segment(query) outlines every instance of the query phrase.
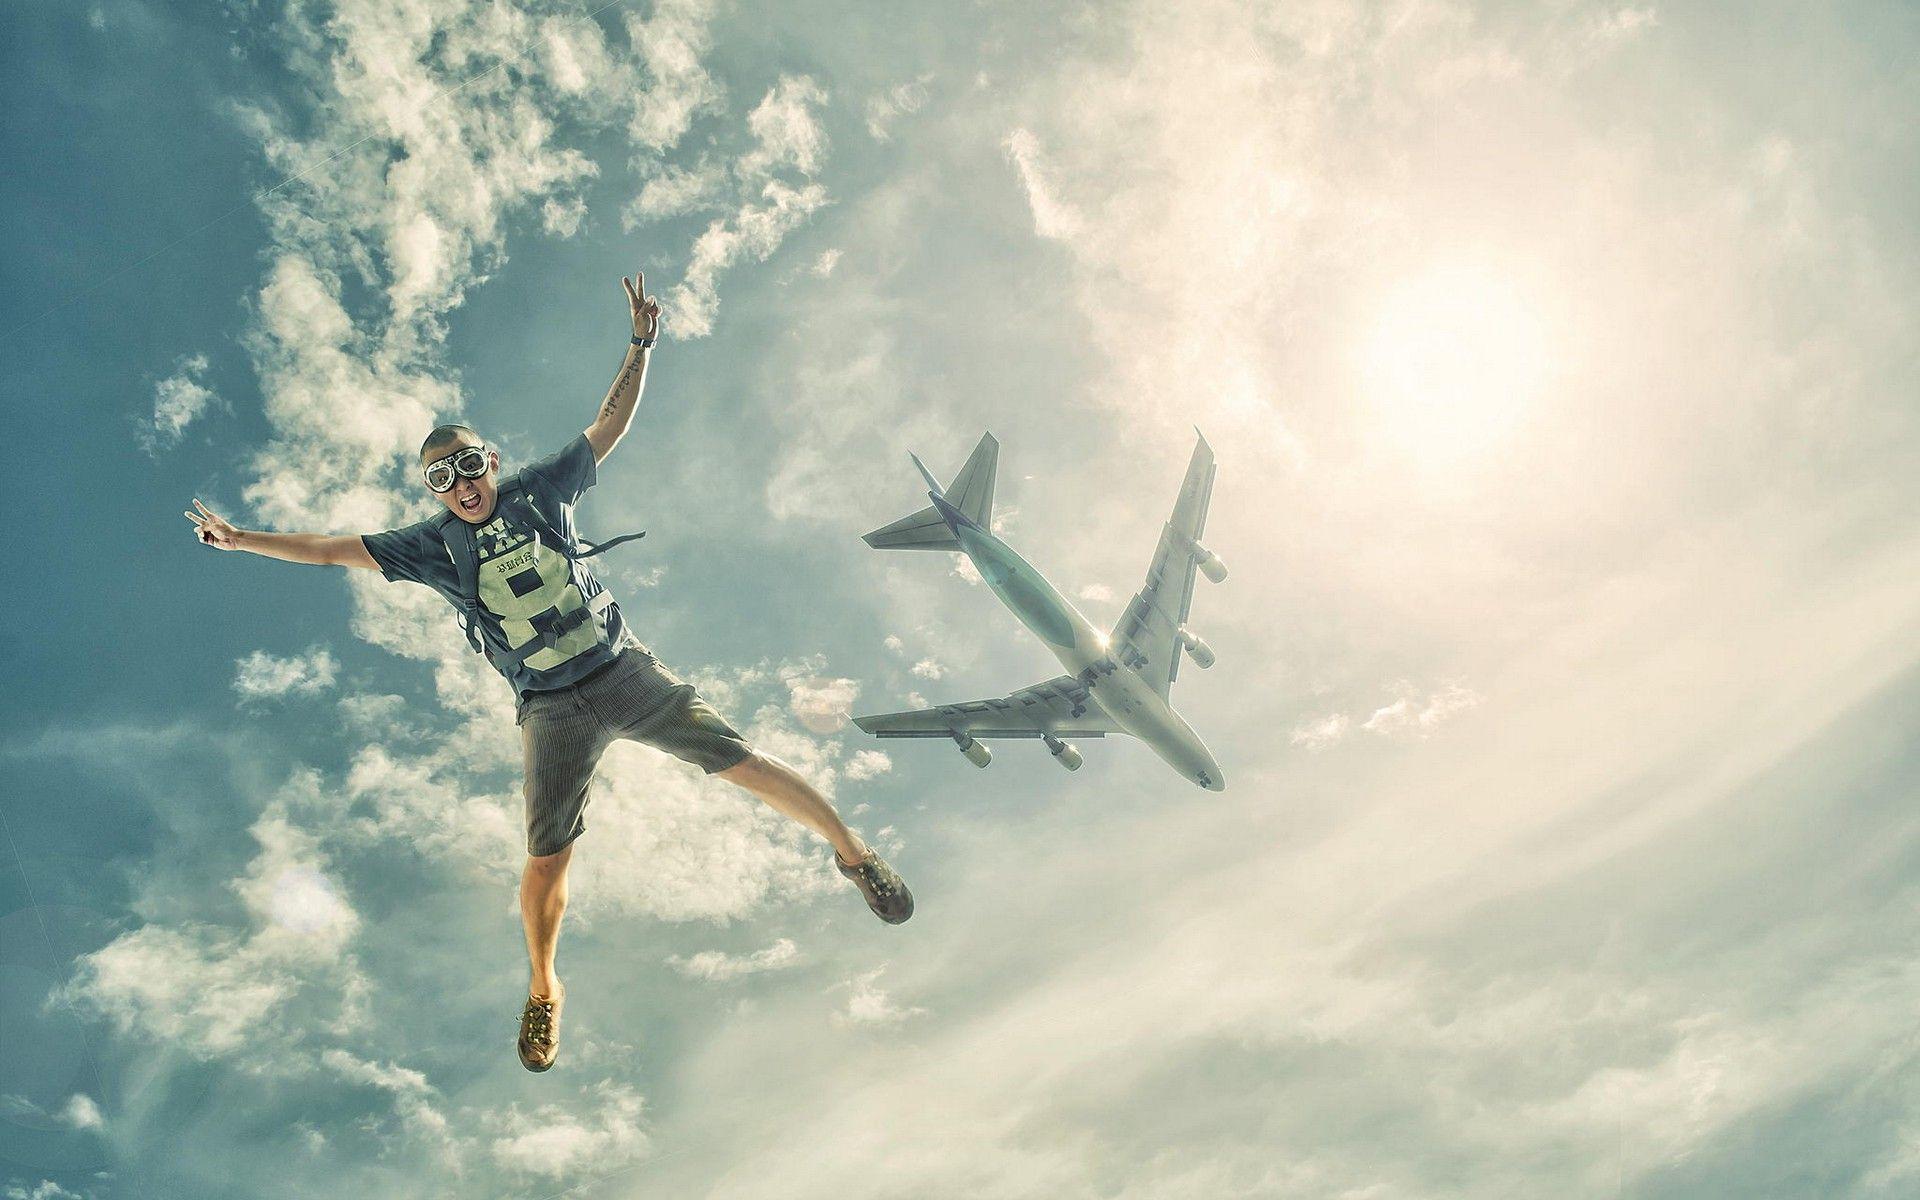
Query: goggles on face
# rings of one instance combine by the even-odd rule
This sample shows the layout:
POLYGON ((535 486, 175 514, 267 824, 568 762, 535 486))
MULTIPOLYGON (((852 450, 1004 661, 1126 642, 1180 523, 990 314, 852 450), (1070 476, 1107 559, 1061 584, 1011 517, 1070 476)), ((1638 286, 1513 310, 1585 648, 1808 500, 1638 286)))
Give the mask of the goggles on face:
POLYGON ((458 478, 474 479, 485 475, 488 469, 488 453, 484 446, 475 447, 471 446, 462 448, 451 455, 433 461, 425 466, 425 482, 434 493, 444 493, 453 488, 458 478))

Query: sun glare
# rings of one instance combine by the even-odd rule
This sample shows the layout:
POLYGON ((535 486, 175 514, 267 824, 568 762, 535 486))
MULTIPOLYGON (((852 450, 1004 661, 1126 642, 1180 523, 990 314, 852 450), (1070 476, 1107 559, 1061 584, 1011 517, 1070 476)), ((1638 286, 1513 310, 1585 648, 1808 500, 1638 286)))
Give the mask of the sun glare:
POLYGON ((1382 437, 1421 462, 1449 465, 1491 449, 1513 429, 1544 386, 1548 360, 1545 330, 1537 310, 1507 280, 1479 265, 1449 265, 1400 281, 1385 297, 1364 348, 1363 373, 1366 394, 1382 437))

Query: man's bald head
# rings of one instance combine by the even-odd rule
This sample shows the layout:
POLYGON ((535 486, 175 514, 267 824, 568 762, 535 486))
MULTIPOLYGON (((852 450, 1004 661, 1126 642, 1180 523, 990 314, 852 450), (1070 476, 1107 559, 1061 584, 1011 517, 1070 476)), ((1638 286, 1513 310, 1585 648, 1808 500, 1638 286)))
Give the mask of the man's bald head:
POLYGON ((484 441, 472 427, 457 423, 437 425, 428 435, 421 445, 420 455, 423 460, 438 457, 460 445, 484 445, 484 441))

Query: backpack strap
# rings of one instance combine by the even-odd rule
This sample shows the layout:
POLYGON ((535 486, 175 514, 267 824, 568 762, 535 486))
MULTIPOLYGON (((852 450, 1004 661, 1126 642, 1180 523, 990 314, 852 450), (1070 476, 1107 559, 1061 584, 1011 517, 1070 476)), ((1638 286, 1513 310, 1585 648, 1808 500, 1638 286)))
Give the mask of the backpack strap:
POLYGON ((478 631, 478 551, 471 525, 451 512, 446 512, 434 520, 434 527, 445 545, 456 572, 457 596, 452 602, 461 620, 464 632, 474 652, 485 654, 486 649, 478 631))
POLYGON ((623 534, 599 543, 569 540, 540 513, 537 502, 518 474, 513 480, 523 485, 510 491, 503 488, 500 495, 501 501, 513 508, 517 516, 533 528, 540 539, 572 562, 596 555, 619 544, 645 537, 645 531, 623 534), (588 550, 581 546, 592 546, 588 550))

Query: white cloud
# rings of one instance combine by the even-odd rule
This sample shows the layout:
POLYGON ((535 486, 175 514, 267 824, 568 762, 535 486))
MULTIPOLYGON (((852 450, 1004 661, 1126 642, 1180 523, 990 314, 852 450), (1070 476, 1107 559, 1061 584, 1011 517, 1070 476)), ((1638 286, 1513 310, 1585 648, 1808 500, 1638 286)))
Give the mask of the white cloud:
POLYGON ((628 31, 632 43, 654 81, 653 86, 634 95, 629 135, 639 145, 657 151, 674 146, 689 129, 695 114, 719 104, 724 93, 700 62, 712 44, 709 26, 715 7, 709 0, 666 0, 653 6, 652 15, 644 19, 635 11, 628 14, 628 31))
POLYGON ((748 127, 755 140, 751 149, 733 166, 737 177, 750 182, 770 177, 777 171, 790 170, 809 177, 818 172, 826 146, 826 135, 813 110, 826 104, 827 93, 808 76, 783 76, 748 116, 748 127))
POLYGON ((788 235, 826 202, 826 190, 817 183, 794 187, 775 179, 764 184, 757 199, 743 204, 731 218, 714 220, 693 244, 686 277, 670 291, 664 310, 671 314, 673 331, 688 338, 710 335, 718 307, 717 280, 726 270, 743 261, 765 261, 788 235))
POLYGON ((580 231, 587 215, 585 200, 577 196, 564 199, 549 198, 542 205, 542 225, 547 232, 561 238, 571 238, 580 231))
POLYGON ((849 992, 845 1007, 833 1015, 837 1023, 858 1026, 887 1026, 896 1025, 928 1011, 921 1007, 900 1005, 876 983, 886 968, 881 967, 857 976, 840 985, 849 992))
POLYGON ((917 661, 910 669, 910 673, 916 677, 929 680, 937 680, 945 677, 946 669, 936 660, 929 657, 917 661))
POLYGON ((872 750, 858 750, 843 770, 847 779, 853 781, 862 781, 876 777, 891 770, 892 761, 889 755, 882 751, 872 750))
MULTIPOLYGON (((672 333, 697 338, 711 333, 717 309, 717 281, 721 274, 742 261, 765 261, 788 235, 828 201, 825 188, 809 179, 818 171, 826 149, 826 136, 814 110, 826 102, 826 91, 807 76, 783 76, 746 118, 753 143, 730 168, 739 201, 733 214, 714 219, 694 242, 685 276, 668 294, 663 306, 672 333)), ((645 189, 627 214, 630 223, 693 202, 693 195, 705 196, 718 188, 716 168, 704 168, 651 198, 645 189)))
POLYGON ((839 248, 830 248, 821 252, 806 270, 814 277, 823 279, 831 276, 844 254, 839 248))
POLYGON ((904 641, 898 635, 888 634, 883 640, 883 646, 890 652, 897 654, 904 653, 904 641))
POLYGON ((219 397, 200 381, 211 365, 205 354, 196 354, 179 359, 174 374, 156 384, 152 417, 140 426, 138 433, 141 444, 150 454, 177 444, 190 424, 212 407, 225 407, 219 397))
POLYGON ((1632 37, 1659 25, 1658 12, 1651 6, 1626 6, 1599 14, 1593 20, 1594 37, 1602 41, 1614 41, 1632 37))
POLYGON ((237 670, 233 686, 243 702, 280 698, 292 695, 313 695, 334 685, 338 664, 330 652, 317 646, 304 654, 282 658, 257 650, 236 661, 237 670))
POLYGON ((106 1016, 124 1033, 134 1033, 204 1057, 232 1054, 268 1059, 280 1052, 288 1031, 277 1022, 303 993, 313 997, 315 1019, 352 1020, 349 998, 364 983, 347 948, 360 920, 328 874, 314 838, 290 824, 284 806, 273 804, 251 829, 260 848, 245 874, 231 883, 253 921, 247 933, 205 924, 141 925, 85 956, 66 992, 71 999, 106 1016))
POLYGON ((1025 128, 1016 128, 1005 138, 1004 147, 1017 170, 1033 216, 1035 233, 1044 238, 1064 240, 1074 237, 1082 228, 1082 219, 1076 210, 1057 197, 1041 159, 1042 153, 1038 137, 1025 128))
POLYGON ((590 1114, 581 1118, 555 1105, 544 1105, 523 1113, 515 1106, 505 1118, 487 1150, 493 1160, 507 1169, 552 1180, 588 1166, 596 1173, 605 1174, 637 1160, 648 1150, 649 1142, 641 1127, 642 1097, 626 1087, 607 1080, 599 1085, 590 1114))
POLYGON ((711 981, 727 981, 747 975, 786 969, 797 964, 799 957, 796 944, 790 939, 780 938, 764 949, 740 957, 713 950, 701 951, 689 956, 672 956, 667 959, 668 964, 687 977, 711 981))
POLYGON ((84 1195, 68 1190, 53 1180, 43 1180, 30 1188, 23 1184, 10 1184, 4 1194, 7 1200, 87 1200, 84 1195))
POLYGON ((626 211, 625 219, 629 230, 638 222, 660 220, 707 208, 725 199, 728 173, 721 163, 704 160, 695 166, 683 167, 667 164, 656 167, 626 211))
POLYGON ((812 675, 794 675, 785 679, 791 695, 789 707, 804 727, 816 733, 832 733, 844 728, 850 719, 852 704, 859 694, 860 686, 856 680, 843 677, 832 678, 812 675))
POLYGON ((89 1096, 83 1093, 77 1093, 70 1097, 58 1115, 60 1120, 73 1128, 81 1130, 103 1129, 105 1125, 104 1117, 97 1103, 89 1096))
POLYGON ((891 127, 898 117, 918 112, 926 103, 929 97, 926 85, 933 78, 929 73, 870 97, 865 101, 864 110, 867 132, 878 141, 885 142, 891 140, 891 127))
POLYGON ((1376 709, 1360 727, 1368 732, 1389 737, 1426 737, 1442 723, 1480 704, 1483 697, 1457 683, 1451 683, 1422 697, 1410 684, 1403 682, 1395 686, 1399 696, 1392 704, 1376 709))
POLYGON ((1077 594, 1078 598, 1084 600, 1092 602, 1105 602, 1110 601, 1115 597, 1112 589, 1107 585, 1095 583, 1082 587, 1077 594))
POLYGON ((1341 713, 1332 713, 1305 722, 1293 729, 1290 735, 1290 743, 1314 751, 1324 749, 1340 741, 1348 732, 1351 725, 1350 717, 1341 713))

